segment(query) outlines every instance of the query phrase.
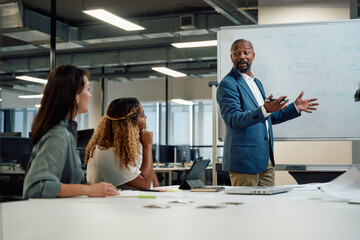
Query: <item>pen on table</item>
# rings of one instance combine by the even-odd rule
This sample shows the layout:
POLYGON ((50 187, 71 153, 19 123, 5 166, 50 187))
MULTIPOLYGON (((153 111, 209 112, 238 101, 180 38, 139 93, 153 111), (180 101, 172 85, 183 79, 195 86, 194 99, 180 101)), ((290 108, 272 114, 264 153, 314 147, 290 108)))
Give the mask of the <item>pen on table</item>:
MULTIPOLYGON (((265 102, 272 102, 278 99, 265 99, 265 102)), ((281 101, 281 102, 286 101, 289 99, 283 98, 281 101)))

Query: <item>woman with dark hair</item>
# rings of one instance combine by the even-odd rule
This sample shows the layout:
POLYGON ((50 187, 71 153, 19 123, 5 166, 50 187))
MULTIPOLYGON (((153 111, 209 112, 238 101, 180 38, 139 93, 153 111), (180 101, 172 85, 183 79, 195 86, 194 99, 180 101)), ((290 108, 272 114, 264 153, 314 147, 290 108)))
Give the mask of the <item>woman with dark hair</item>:
POLYGON ((33 148, 27 173, 24 181, 23 198, 44 198, 67 197, 82 195, 97 197, 101 197, 111 195, 118 195, 117 189, 111 184, 102 182, 102 183, 90 185, 83 184, 85 181, 81 166, 79 155, 76 149, 77 124, 75 119, 78 114, 87 112, 90 99, 92 97, 89 91, 89 72, 72 65, 64 65, 52 70, 49 75, 47 83, 44 90, 40 108, 33 122, 31 138, 33 144, 33 148))
POLYGON ((146 116, 143 108, 139 101, 135 98, 122 98, 111 101, 107 109, 106 114, 101 120, 86 149, 85 162, 87 165, 87 180, 94 183, 104 181, 111 183, 119 189, 143 189, 147 190, 151 188, 152 183, 154 188, 159 186, 159 182, 153 169, 152 149, 153 137, 153 133, 146 130, 146 116))

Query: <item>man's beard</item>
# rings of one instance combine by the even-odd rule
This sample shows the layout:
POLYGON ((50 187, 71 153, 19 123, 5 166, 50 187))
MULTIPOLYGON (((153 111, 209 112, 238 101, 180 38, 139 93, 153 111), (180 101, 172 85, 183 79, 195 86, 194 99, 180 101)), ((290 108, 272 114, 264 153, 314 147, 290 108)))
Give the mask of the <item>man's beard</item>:
POLYGON ((250 67, 249 63, 245 61, 238 61, 237 63, 237 70, 241 73, 247 73, 249 71, 250 67), (246 64, 246 68, 239 68, 238 66, 241 64, 246 64))

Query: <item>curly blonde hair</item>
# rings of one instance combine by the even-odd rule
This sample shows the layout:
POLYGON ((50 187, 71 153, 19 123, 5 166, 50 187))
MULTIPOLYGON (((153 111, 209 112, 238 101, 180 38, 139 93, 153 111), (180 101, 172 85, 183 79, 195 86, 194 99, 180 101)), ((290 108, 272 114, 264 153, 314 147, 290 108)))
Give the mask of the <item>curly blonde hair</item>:
POLYGON ((87 145, 85 157, 85 163, 87 164, 89 160, 93 157, 96 146, 101 150, 106 150, 113 147, 117 166, 120 168, 132 166, 133 167, 136 165, 137 159, 140 152, 140 130, 137 124, 137 118, 140 112, 140 102, 135 98, 120 98, 112 101, 109 105, 106 111, 106 115, 100 121, 94 134, 87 145))

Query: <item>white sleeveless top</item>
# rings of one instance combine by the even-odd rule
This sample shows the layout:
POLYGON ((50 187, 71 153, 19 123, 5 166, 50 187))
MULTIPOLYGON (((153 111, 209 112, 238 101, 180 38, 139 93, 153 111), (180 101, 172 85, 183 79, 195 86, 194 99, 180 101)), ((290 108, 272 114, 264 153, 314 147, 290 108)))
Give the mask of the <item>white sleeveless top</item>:
POLYGON ((111 183, 116 187, 127 183, 135 179, 141 173, 140 169, 142 162, 142 153, 140 153, 135 167, 129 166, 129 168, 123 167, 121 169, 116 165, 115 160, 114 149, 110 148, 106 150, 101 150, 96 146, 93 157, 88 161, 87 168, 87 182, 92 183, 97 183, 102 181, 106 182, 111 183))

